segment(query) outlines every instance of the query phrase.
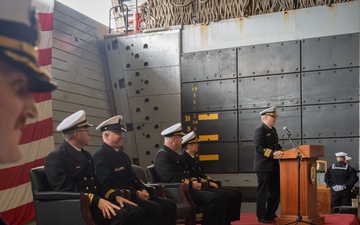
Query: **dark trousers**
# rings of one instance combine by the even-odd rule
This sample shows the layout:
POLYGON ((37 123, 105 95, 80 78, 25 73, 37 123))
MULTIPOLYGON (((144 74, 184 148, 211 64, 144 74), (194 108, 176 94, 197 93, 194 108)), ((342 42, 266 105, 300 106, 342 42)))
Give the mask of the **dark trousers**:
POLYGON ((223 191, 234 193, 229 196, 231 196, 228 202, 227 211, 228 218, 232 221, 240 220, 241 207, 242 199, 242 192, 239 190, 222 188, 220 189, 225 190, 223 191))
POLYGON ((330 187, 331 191, 331 207, 332 213, 334 208, 334 207, 339 206, 351 206, 351 190, 346 189, 342 191, 336 192, 331 188, 330 187))
POLYGON ((191 199, 193 200, 197 207, 201 208, 203 213, 202 220, 202 225, 216 225, 218 216, 216 214, 216 199, 217 197, 215 193, 207 191, 201 190, 196 190, 192 189, 190 193, 191 195, 191 199))
POLYGON ((92 215, 96 222, 100 225, 143 225, 144 223, 145 213, 143 209, 139 207, 128 204, 124 204, 124 207, 119 210, 115 210, 116 214, 116 216, 114 216, 110 219, 106 219, 103 215, 101 210, 96 206, 91 206, 91 209, 92 215))
POLYGON ((213 192, 217 195, 216 206, 216 211, 218 215, 218 218, 215 218, 218 220, 217 224, 225 225, 229 225, 231 220, 230 215, 231 215, 229 203, 235 198, 235 193, 221 189, 207 188, 202 190, 213 192))
POLYGON ((197 206, 201 207, 203 215, 202 220, 202 225, 230 225, 230 221, 226 214, 227 202, 229 197, 223 190, 217 189, 203 189, 201 190, 191 190, 191 197, 197 206))
POLYGON ((146 224, 149 225, 175 225, 176 223, 176 218, 177 208, 176 204, 172 201, 167 199, 155 197, 149 200, 145 200, 138 198, 134 199, 133 202, 137 204, 137 205, 145 210, 145 216, 146 224))
POLYGON ((274 166, 275 169, 271 172, 265 173, 257 173, 258 186, 256 194, 257 210, 257 215, 258 219, 262 219, 266 218, 268 219, 275 218, 276 214, 275 214, 280 202, 280 181, 279 168, 274 166))

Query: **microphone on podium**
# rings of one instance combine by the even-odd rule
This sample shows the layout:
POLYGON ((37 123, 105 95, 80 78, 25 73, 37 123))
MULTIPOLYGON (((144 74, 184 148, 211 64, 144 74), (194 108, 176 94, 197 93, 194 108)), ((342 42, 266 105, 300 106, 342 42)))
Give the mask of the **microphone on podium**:
POLYGON ((290 131, 288 130, 286 126, 284 126, 283 129, 287 134, 289 138, 291 135, 290 131))

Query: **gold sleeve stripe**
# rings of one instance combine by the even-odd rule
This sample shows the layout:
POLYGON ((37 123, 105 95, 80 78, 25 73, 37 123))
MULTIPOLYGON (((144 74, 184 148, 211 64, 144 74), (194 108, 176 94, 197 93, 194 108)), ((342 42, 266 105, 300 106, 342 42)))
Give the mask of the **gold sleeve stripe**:
POLYGON ((216 113, 212 113, 214 114, 199 114, 198 117, 199 120, 218 120, 218 114, 216 113))
POLYGON ((190 183, 189 179, 182 179, 182 183, 189 184, 190 183))
POLYGON ((88 193, 88 196, 90 204, 90 206, 93 200, 94 194, 90 193, 88 193))
POLYGON ((116 192, 112 189, 110 190, 105 194, 105 198, 108 199, 110 195, 114 192, 116 192))
POLYGON ((267 148, 264 150, 264 156, 266 157, 270 157, 270 155, 272 151, 271 149, 267 148))

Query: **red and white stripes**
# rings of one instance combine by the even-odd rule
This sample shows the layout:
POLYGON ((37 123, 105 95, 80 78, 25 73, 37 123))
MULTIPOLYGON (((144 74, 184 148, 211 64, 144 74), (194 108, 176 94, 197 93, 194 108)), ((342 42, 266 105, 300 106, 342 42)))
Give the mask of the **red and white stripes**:
MULTIPOLYGON (((23 224, 32 220, 35 218, 35 213, 32 196, 29 174, 30 169, 44 164, 44 161, 49 152, 54 149, 54 144, 52 118, 52 104, 51 93, 33 94, 39 113, 38 118, 29 121, 22 131, 23 136, 20 141, 20 149, 23 154, 22 160, 16 163, 1 165, 0 168, 0 215, 11 225, 23 224)), ((39 26, 40 42, 38 43, 39 63, 42 68, 51 72, 52 50, 52 37, 54 0, 36 0, 35 5, 39 13, 39 26)))

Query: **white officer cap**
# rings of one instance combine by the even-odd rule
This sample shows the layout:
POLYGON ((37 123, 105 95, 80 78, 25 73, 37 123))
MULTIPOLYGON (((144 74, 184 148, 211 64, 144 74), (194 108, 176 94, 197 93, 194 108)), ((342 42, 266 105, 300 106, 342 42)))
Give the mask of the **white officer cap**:
POLYGON ((279 116, 276 114, 276 108, 277 107, 273 106, 260 112, 259 114, 263 116, 264 115, 269 115, 275 117, 279 116))
POLYGON ((78 128, 85 127, 94 126, 91 124, 89 124, 86 118, 86 115, 84 110, 80 110, 64 119, 57 127, 57 131, 61 131, 64 133, 74 130, 78 128))
POLYGON ((54 82, 50 73, 40 68, 38 60, 38 53, 35 49, 38 41, 38 23, 33 0, 2 0, 0 10, 0 22, 1 26, 0 33, 0 59, 20 70, 24 71, 24 72, 28 78, 28 87, 31 92, 48 92, 54 90, 56 87, 56 83, 54 82))
POLYGON ((352 158, 349 156, 345 156, 345 160, 347 161, 351 161, 352 158))
POLYGON ((339 152, 335 153, 335 156, 338 157, 343 157, 347 156, 347 153, 343 152, 339 152))
POLYGON ((197 136, 194 131, 191 131, 191 132, 182 137, 182 145, 185 145, 189 143, 195 143, 199 142, 199 140, 197 136))
POLYGON ((123 123, 123 118, 121 115, 117 115, 117 116, 112 117, 102 122, 101 124, 96 127, 96 130, 101 130, 99 131, 103 132, 108 130, 116 132, 128 131, 124 128, 123 123))
POLYGON ((169 137, 178 135, 179 136, 183 136, 185 135, 182 130, 182 126, 181 123, 178 123, 162 131, 161 134, 162 136, 169 137))

